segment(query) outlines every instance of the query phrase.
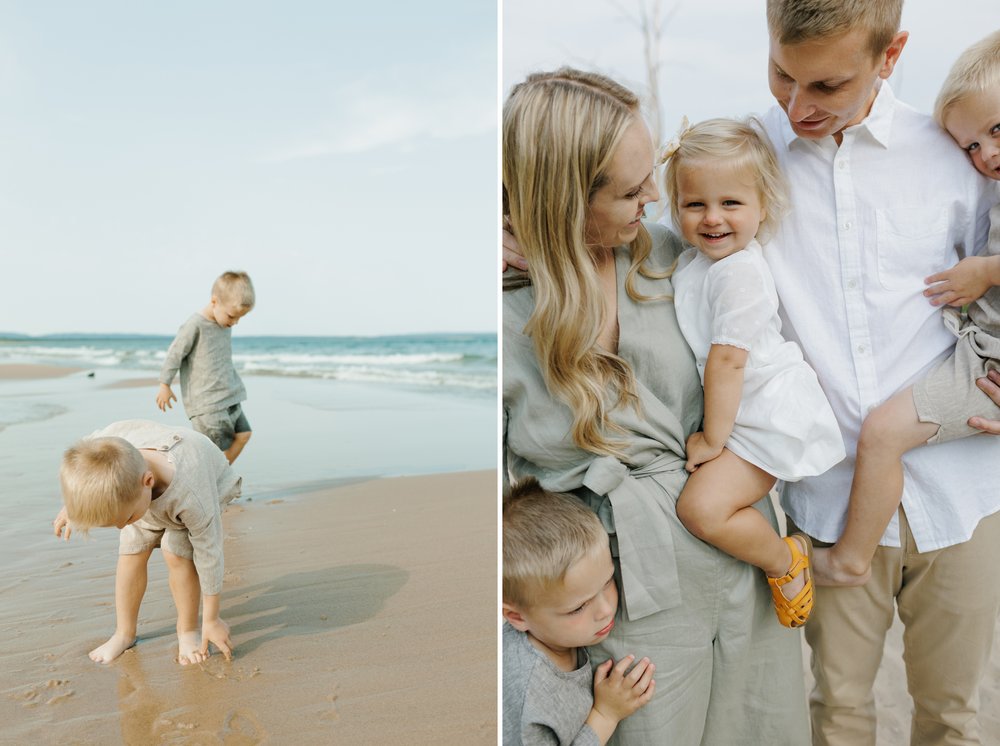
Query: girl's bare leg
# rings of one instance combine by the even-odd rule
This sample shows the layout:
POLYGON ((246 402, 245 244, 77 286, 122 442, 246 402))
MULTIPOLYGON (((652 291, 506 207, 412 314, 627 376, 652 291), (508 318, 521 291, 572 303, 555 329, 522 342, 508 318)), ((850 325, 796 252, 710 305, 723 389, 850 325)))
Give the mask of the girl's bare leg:
POLYGON ((864 585, 870 576, 870 564, 883 533, 899 506, 903 487, 902 456, 908 451, 923 444, 937 432, 938 424, 919 422, 913 400, 911 386, 895 395, 870 413, 863 423, 857 451, 857 458, 845 528, 838 542, 828 549, 818 548, 814 550, 813 567, 816 584, 825 586, 864 585))
POLYGON ((164 558, 168 568, 168 580, 177 611, 178 661, 182 666, 207 660, 208 655, 200 653, 201 640, 200 629, 198 621, 201 592, 199 578, 193 561, 163 550, 164 558))
POLYGON ((89 657, 96 662, 108 664, 135 644, 138 614, 147 584, 147 564, 152 548, 137 554, 119 555, 116 572, 115 589, 116 631, 109 640, 89 653, 89 657))
MULTIPOLYGON (((792 560, 791 551, 764 516, 752 506, 768 493, 776 481, 773 476, 740 458, 726 448, 720 456, 702 464, 692 474, 678 499, 677 515, 691 533, 736 558, 758 567, 771 577, 779 577, 788 573, 792 560)), ((806 581, 803 574, 781 589, 787 598, 794 598, 806 581)))

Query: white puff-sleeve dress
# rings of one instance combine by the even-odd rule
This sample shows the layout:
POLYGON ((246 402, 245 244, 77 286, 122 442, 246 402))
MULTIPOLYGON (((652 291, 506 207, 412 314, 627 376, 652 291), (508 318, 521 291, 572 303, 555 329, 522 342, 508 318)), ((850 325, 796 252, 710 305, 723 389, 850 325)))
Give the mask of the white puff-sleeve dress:
POLYGON ((682 333, 694 353, 703 386, 708 353, 712 344, 735 346, 748 351, 741 402, 727 448, 741 458, 783 481, 795 481, 824 472, 846 456, 843 441, 836 419, 811 367, 804 360, 799 345, 782 338, 776 289, 758 242, 754 241, 744 249, 715 262, 691 247, 680 257, 673 278, 675 310, 682 333))

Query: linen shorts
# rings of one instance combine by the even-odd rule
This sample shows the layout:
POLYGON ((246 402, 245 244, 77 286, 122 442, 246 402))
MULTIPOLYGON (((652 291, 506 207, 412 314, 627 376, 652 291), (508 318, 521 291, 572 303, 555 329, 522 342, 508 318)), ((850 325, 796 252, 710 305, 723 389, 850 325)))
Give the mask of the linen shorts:
POLYGON ((227 450, 232 444, 236 433, 250 432, 251 428, 240 404, 235 404, 226 409, 194 416, 190 418, 192 426, 196 431, 205 435, 223 451, 227 450))
POLYGON ((986 376, 988 371, 1000 369, 1000 361, 980 355, 973 345, 971 337, 967 335, 959 338, 953 355, 941 363, 913 387, 913 398, 919 420, 940 425, 937 434, 928 440, 928 444, 941 443, 966 437, 981 432, 968 426, 967 421, 971 416, 979 416, 993 420, 1000 420, 1000 409, 976 384, 976 379, 986 376))
MULTIPOLYGON (((173 554, 186 559, 193 559, 193 549, 187 529, 165 529, 151 524, 141 519, 120 529, 119 555, 138 554, 147 550, 158 547, 173 554)), ((236 482, 228 494, 221 498, 220 503, 222 507, 240 497, 242 488, 242 477, 236 482)))

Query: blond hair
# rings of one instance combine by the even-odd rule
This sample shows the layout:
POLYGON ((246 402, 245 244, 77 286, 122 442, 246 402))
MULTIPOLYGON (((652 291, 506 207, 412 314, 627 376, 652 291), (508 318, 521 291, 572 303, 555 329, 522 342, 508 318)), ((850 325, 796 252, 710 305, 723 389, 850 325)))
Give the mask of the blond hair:
MULTIPOLYGON (((607 431, 622 431, 609 417, 614 406, 639 406, 634 373, 622 358, 600 347, 597 341, 604 322, 605 309, 593 249, 585 242, 586 222, 591 198, 607 182, 609 165, 628 127, 640 116, 638 99, 632 92, 603 75, 565 68, 553 72, 533 74, 512 89, 503 109, 503 215, 528 261, 535 293, 535 306, 523 332, 532 338, 542 375, 550 392, 567 404, 573 415, 572 438, 579 448, 595 453, 622 457, 621 444, 606 437, 607 431)), ((664 277, 645 265, 652 248, 652 240, 643 226, 630 245, 631 262, 625 284, 628 295, 636 300, 652 300, 635 290, 635 276, 664 277)))
POLYGON ((101 437, 81 440, 65 451, 60 468, 60 480, 64 501, 69 519, 75 529, 85 530, 91 527, 114 525, 125 507, 135 502, 141 493, 143 476, 148 469, 144 458, 132 444, 120 437, 101 437))
POLYGON ((546 490, 532 477, 513 486, 503 503, 502 518, 502 600, 522 610, 535 606, 554 585, 561 583, 570 567, 581 559, 601 549, 608 550, 609 542, 608 536, 596 514, 574 497, 546 490))
POLYGON ((934 107, 934 119, 944 128, 944 120, 952 107, 968 96, 980 95, 991 89, 1000 88, 1000 29, 990 34, 969 47, 960 55, 951 68, 936 99, 934 107))
POLYGON ((674 147, 664 156, 667 164, 664 174, 664 185, 669 201, 670 212, 675 226, 680 227, 679 183, 679 170, 686 162, 704 160, 722 160, 754 185, 766 214, 759 228, 758 235, 762 241, 772 237, 787 207, 787 187, 773 150, 762 132, 760 122, 754 118, 740 119, 713 118, 693 125, 679 134, 674 147))
POLYGON ((858 28, 868 32, 868 49, 874 58, 885 52, 900 27, 903 0, 767 0, 767 23, 770 34, 783 46, 790 46, 824 37, 836 36, 858 28))
POLYGON ((250 311, 255 305, 255 293, 253 285, 248 274, 242 271, 227 271, 218 277, 212 285, 212 295, 224 303, 232 303, 238 306, 241 311, 246 312, 250 311))

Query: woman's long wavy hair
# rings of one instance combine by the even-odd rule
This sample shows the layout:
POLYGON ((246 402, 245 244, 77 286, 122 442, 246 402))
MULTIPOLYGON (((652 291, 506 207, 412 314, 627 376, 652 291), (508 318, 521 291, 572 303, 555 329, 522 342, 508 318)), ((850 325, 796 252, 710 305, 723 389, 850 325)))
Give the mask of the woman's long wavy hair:
MULTIPOLYGON (((608 433, 621 430, 609 419, 610 411, 619 406, 639 407, 633 370, 621 357, 597 345, 605 314, 593 248, 587 246, 584 235, 589 203, 596 192, 608 181, 607 170, 628 126, 640 115, 638 99, 631 91, 602 75, 564 68, 554 72, 533 74, 511 91, 503 110, 503 214, 508 227, 515 236, 530 266, 530 280, 535 288, 535 308, 523 331, 532 339, 543 376, 550 391, 568 405, 573 414, 572 439, 581 449, 622 458, 621 442, 608 438, 608 433)), ((654 278, 667 276, 643 265, 653 248, 648 232, 642 226, 631 246, 631 265, 626 278, 626 291, 635 300, 651 300, 635 289, 635 273, 654 278)))

